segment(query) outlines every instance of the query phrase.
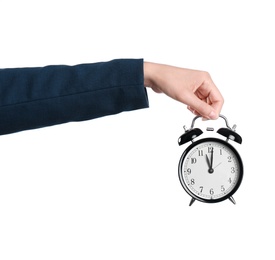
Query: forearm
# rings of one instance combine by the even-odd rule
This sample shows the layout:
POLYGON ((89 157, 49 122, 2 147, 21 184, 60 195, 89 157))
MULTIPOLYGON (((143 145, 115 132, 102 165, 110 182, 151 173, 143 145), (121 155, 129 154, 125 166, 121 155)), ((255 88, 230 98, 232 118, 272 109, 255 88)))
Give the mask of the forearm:
POLYGON ((148 102, 143 80, 143 60, 114 60, 109 62, 105 62, 90 64, 85 64, 74 66, 50 66, 38 68, 0 69, 0 134, 5 134, 42 127, 74 121, 81 121, 141 108, 148 107, 148 102))

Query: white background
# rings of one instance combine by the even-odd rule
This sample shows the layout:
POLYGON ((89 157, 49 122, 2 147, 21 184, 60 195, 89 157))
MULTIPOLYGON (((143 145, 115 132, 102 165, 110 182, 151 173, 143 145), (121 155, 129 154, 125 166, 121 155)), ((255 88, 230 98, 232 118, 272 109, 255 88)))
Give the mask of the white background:
MULTIPOLYGON (((275 46, 274 34, 275 18, 273 1, 220 1, 216 0, 200 1, 173 0, 165 1, 108 1, 60 0, 33 1, 0 0, 0 68, 64 64, 71 65, 123 58, 142 58, 149 61, 208 71, 226 99, 222 112, 228 119, 230 125, 237 124, 237 131, 243 138, 243 145, 235 145, 244 160, 245 174, 242 185, 235 195, 236 205, 228 201, 212 205, 196 202, 189 208, 190 198, 181 187, 177 174, 177 165, 184 148, 177 145, 177 139, 182 133, 184 123, 189 127, 193 116, 184 105, 148 90, 150 108, 79 123, 72 123, 0 137, 0 259, 149 259, 242 259, 274 259, 275 197, 273 98, 275 46)), ((224 126, 223 119, 213 122, 198 122, 198 128, 214 125, 224 126)))

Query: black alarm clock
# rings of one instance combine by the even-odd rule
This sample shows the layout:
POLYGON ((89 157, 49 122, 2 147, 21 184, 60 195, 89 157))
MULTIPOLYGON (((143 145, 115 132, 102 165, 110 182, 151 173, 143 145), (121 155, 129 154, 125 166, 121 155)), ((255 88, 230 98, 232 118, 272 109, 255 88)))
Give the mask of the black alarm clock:
MULTIPOLYGON (((221 128, 216 132, 226 138, 225 140, 212 137, 202 138, 195 141, 195 139, 203 134, 202 130, 194 127, 195 121, 201 116, 196 116, 193 120, 190 128, 183 133, 178 140, 178 144, 182 145, 188 142, 192 142, 184 151, 180 159, 178 167, 178 173, 180 182, 185 191, 191 196, 190 207, 196 200, 207 203, 214 203, 223 201, 228 199, 234 204, 236 203, 232 195, 237 191, 241 184, 243 177, 243 165, 241 157, 237 151, 229 142, 230 140, 242 144, 242 139, 240 135, 236 133, 236 124, 231 129, 225 116, 221 115, 219 117, 223 118, 226 124, 226 128, 221 128)), ((214 131, 213 128, 207 127, 206 131, 214 131)))

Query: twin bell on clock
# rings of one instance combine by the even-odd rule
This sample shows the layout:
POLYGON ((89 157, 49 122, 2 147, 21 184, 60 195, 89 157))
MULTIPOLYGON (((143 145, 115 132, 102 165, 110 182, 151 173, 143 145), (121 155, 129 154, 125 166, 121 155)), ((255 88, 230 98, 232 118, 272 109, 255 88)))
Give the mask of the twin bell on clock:
MULTIPOLYGON (((190 207, 193 204, 195 200, 208 203, 214 203, 223 201, 228 199, 234 204, 236 203, 233 197, 233 195, 239 188, 243 178, 243 165, 241 157, 237 151, 228 141, 232 141, 242 144, 242 139, 240 135, 236 133, 236 126, 230 127, 225 116, 221 115, 219 117, 224 119, 226 126, 217 130, 217 133, 225 138, 225 140, 218 138, 211 137, 196 139, 204 133, 200 128, 194 128, 195 121, 201 116, 196 116, 193 120, 190 128, 183 133, 178 140, 178 144, 181 145, 191 142, 191 144, 186 148, 181 157, 179 162, 178 169, 179 179, 181 184, 184 189, 191 197, 190 207)), ((214 128, 208 126, 205 130, 213 133, 214 128)))

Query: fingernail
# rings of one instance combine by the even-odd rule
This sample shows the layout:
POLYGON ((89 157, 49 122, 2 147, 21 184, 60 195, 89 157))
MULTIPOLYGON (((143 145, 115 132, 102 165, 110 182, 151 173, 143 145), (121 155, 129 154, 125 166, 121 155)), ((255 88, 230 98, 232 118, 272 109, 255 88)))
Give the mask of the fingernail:
POLYGON ((212 119, 216 119, 216 113, 213 111, 211 111, 210 115, 209 113, 209 118, 212 119))

